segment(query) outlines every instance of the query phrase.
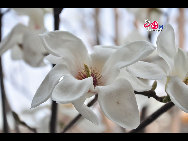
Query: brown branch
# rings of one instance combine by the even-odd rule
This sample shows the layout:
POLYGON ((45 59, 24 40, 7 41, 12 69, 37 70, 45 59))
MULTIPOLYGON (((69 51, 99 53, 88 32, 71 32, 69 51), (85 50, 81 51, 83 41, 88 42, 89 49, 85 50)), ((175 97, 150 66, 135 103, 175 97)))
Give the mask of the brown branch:
POLYGON ((185 11, 184 13, 185 9, 186 8, 179 8, 179 12, 178 23, 179 37, 179 46, 180 48, 184 48, 185 33, 184 30, 185 32, 184 26, 185 28, 185 11))
MULTIPOLYGON (((57 114, 58 106, 56 102, 54 101, 52 101, 51 111, 52 113, 51 112, 50 126, 49 124, 50 128, 50 133, 54 133, 56 132, 56 128, 57 114)), ((63 9, 64 8, 53 8, 54 22, 54 30, 59 30, 60 18, 59 16, 63 9)), ((56 66, 54 65, 56 64, 52 64, 52 67, 56 66)))
POLYGON ((95 8, 95 13, 94 17, 95 21, 95 30, 96 34, 95 32, 96 38, 95 36, 96 40, 96 44, 99 45, 100 43, 100 37, 99 39, 100 31, 100 24, 99 20, 100 8, 95 8))
POLYGON ((170 103, 167 103, 160 108, 147 118, 135 129, 129 132, 130 133, 137 133, 138 132, 147 126, 155 120, 161 115, 170 109, 174 106, 174 103, 172 102, 168 102, 170 103))
POLYGON ((114 43, 117 45, 119 45, 119 15, 118 8, 113 8, 114 12, 114 19, 115 17, 114 22, 114 28, 115 32, 114 43))
POLYGON ((133 92, 136 94, 138 94, 146 96, 149 98, 151 97, 155 99, 160 102, 163 102, 164 104, 164 98, 166 97, 158 97, 155 92, 155 91, 150 90, 150 91, 139 92, 135 91, 133 92))
MULTIPOLYGON (((68 130, 75 125, 75 123, 83 116, 80 114, 78 114, 74 119, 65 126, 62 132, 63 133, 64 133, 68 130)), ((98 98, 98 94, 96 94, 94 99, 90 102, 89 102, 87 106, 90 107, 96 102, 98 98)))
MULTIPOLYGON (((0 75, 1 91, 2 106, 3 122, 3 131, 4 133, 8 133, 9 128, 8 127, 7 117, 6 113, 7 115, 6 108, 7 110, 6 105, 6 95, 4 85, 3 75, 2 60, 1 55, 0 58, 0 75)), ((0 42, 2 38, 2 20, 3 14, 1 10, 3 9, 0 9, 0 42)))
MULTIPOLYGON (((12 111, 13 116, 16 122, 17 123, 18 123, 26 127, 30 130, 35 133, 37 133, 36 129, 31 127, 23 121, 21 120, 20 119, 18 115, 14 112, 12 111)), ((18 128, 18 130, 19 130, 19 129, 18 128)))

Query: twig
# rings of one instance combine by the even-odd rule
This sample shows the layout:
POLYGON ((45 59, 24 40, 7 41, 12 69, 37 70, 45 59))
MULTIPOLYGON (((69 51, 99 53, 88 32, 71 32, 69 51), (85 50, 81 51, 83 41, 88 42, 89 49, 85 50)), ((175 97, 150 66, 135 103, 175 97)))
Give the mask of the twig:
POLYGON ((134 91, 135 94, 138 94, 146 96, 149 98, 151 97, 155 99, 160 102, 163 102, 164 103, 163 99, 165 98, 163 97, 158 97, 155 92, 156 91, 149 90, 151 91, 140 92, 134 91))
POLYGON ((119 45, 119 13, 118 8, 113 8, 114 12, 114 28, 115 32, 114 41, 115 45, 119 45))
MULTIPOLYGON (((1 90, 2 107, 3 121, 3 131, 4 133, 8 133, 8 124, 6 114, 6 97, 4 85, 3 75, 2 60, 0 55, 0 76, 1 90)), ((0 41, 1 41, 2 35, 2 21, 3 13, 1 11, 3 9, 0 9, 0 41)))
POLYGON ((95 21, 95 28, 96 34, 95 32, 96 38, 95 36, 96 40, 96 44, 99 45, 100 43, 100 37, 99 39, 100 33, 100 28, 99 15, 101 10, 99 9, 101 8, 95 8, 95 13, 94 17, 95 21))
MULTIPOLYGON (((72 127, 73 127, 73 125, 83 116, 80 114, 78 114, 73 120, 66 125, 62 132, 63 133, 64 133, 72 127)), ((96 102, 98 98, 98 94, 94 96, 96 97, 90 102, 89 102, 87 106, 90 107, 96 102)))
POLYGON ((168 102, 170 103, 167 103, 160 108, 147 118, 135 129, 129 132, 130 133, 137 133, 138 132, 147 126, 155 120, 161 115, 167 111, 174 106, 174 103, 172 102, 168 102))
MULTIPOLYGON (((21 121, 19 117, 16 113, 12 111, 13 116, 16 122, 26 127, 30 130, 35 133, 37 133, 36 129, 31 127, 28 125, 23 121, 21 121)), ((19 130, 19 129, 18 128, 18 130, 19 130)))
MULTIPOLYGON (((52 105, 51 110, 52 114, 51 112, 50 127, 50 133, 55 133, 56 131, 56 126, 57 114, 58 106, 56 102, 54 101, 52 101, 52 105)), ((63 9, 64 8, 53 8, 54 20, 54 30, 59 30, 59 23, 60 21, 59 16, 61 12, 63 9)), ((52 67, 56 66, 54 64, 53 63, 52 67)))

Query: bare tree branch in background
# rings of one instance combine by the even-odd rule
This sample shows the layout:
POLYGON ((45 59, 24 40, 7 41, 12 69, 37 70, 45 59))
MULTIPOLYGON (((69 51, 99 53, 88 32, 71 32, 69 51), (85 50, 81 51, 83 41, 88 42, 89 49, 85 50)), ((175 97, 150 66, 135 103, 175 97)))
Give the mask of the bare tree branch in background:
MULTIPOLYGON (((57 114, 58 105, 57 104, 55 101, 52 101, 51 111, 52 113, 51 112, 50 127, 50 133, 55 133, 56 131, 57 114)), ((63 9, 64 8, 55 8, 53 9, 54 19, 54 30, 59 30, 59 26, 60 20, 59 16, 61 12, 63 9)), ((55 65, 53 64, 52 66, 54 67, 55 65)))
POLYGON ((179 8, 179 12, 178 23, 179 37, 179 46, 180 48, 184 48, 185 34, 184 30, 185 31, 184 25, 185 27, 185 9, 183 8, 179 8))
POLYGON ((100 8, 95 8, 95 14, 94 18, 95 24, 95 30, 96 34, 95 32, 96 38, 96 45, 99 45, 100 43, 100 36, 99 38, 100 34, 100 25, 99 18, 100 12, 100 8))
POLYGON ((119 45, 119 15, 118 8, 113 8, 114 12, 114 27, 115 25, 114 31, 115 29, 114 43, 117 45, 119 45))
POLYGON ((151 115, 148 117, 142 122, 141 123, 136 129, 130 131, 129 133, 137 133, 138 132, 147 126, 154 121, 161 115, 166 112, 174 106, 174 103, 172 102, 168 102, 170 103, 167 103, 160 108, 151 115))
MULTIPOLYGON (((16 124, 19 124, 27 128, 32 131, 32 132, 37 133, 36 129, 31 127, 26 123, 24 121, 20 120, 19 116, 17 115, 18 114, 12 111, 13 116, 16 122, 16 124)), ((17 130, 19 133, 19 129, 17 126, 17 130)))
MULTIPOLYGON (((0 57, 0 75, 1 91, 1 95, 2 105, 3 119, 2 117, 3 121, 3 131, 4 133, 8 133, 9 131, 9 129, 7 119, 7 109, 6 104, 7 106, 6 101, 7 101, 6 96, 4 85, 3 75, 2 60, 1 55, 0 57)), ((2 21, 3 15, 1 7, 0 10, 0 42, 2 38, 2 21)))

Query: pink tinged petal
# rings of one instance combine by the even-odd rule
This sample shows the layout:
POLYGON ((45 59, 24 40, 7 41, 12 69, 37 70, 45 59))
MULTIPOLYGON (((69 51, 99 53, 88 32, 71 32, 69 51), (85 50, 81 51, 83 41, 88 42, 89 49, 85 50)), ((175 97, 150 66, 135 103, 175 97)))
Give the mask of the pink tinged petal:
POLYGON ((166 91, 169 95, 172 102, 182 110, 187 113, 188 113, 188 86, 177 77, 169 77, 169 79, 166 89, 166 91))
POLYGON ((60 78, 65 74, 69 74, 68 70, 67 72, 67 67, 65 65, 61 64, 62 65, 56 65, 48 74, 45 78, 36 92, 36 93, 32 101, 31 108, 34 108, 38 106, 49 99, 52 94, 52 92, 55 87, 58 83, 60 78))
POLYGON ((155 64, 141 61, 139 61, 127 67, 127 70, 133 74, 137 77, 145 79, 154 80, 159 80, 166 76, 166 74, 161 67, 155 64))
POLYGON ((172 74, 172 75, 177 76, 183 80, 185 77, 188 71, 188 57, 186 52, 179 48, 178 49, 178 53, 176 55, 174 62, 174 68, 172 74))
POLYGON ((52 95, 52 99, 57 102, 60 103, 71 103, 76 100, 80 98, 86 94, 93 86, 93 78, 91 77, 86 78, 82 80, 78 80, 71 75, 64 75, 62 81, 59 82, 54 89, 52 95))
POLYGON ((44 15, 45 13, 42 8, 13 8, 17 13, 21 15, 25 15, 29 16, 29 27, 35 30, 39 29, 44 28, 44 15))
POLYGON ((174 62, 174 58, 178 50, 178 49, 175 45, 175 35, 173 27, 169 24, 165 26, 163 31, 161 32, 160 33, 157 39, 157 47, 158 55, 164 59, 167 63, 171 70, 173 68, 174 62))
POLYGON ((77 111, 85 118, 93 123, 97 125, 99 124, 99 120, 97 116, 94 112, 95 111, 91 111, 93 110, 84 104, 85 98, 81 98, 73 102, 73 104, 77 111))
POLYGON ((139 115, 138 107, 136 101, 135 95, 133 89, 131 85, 128 80, 123 79, 119 79, 110 85, 97 87, 98 89, 98 98, 100 106, 103 111, 108 118, 116 123, 121 126, 128 129, 134 129, 138 126, 140 122, 139 115))
POLYGON ((0 44, 0 55, 1 55, 9 49, 14 47, 19 44, 22 43, 24 33, 29 32, 29 29, 25 26, 21 24, 17 24, 11 31, 2 41, 0 44))
POLYGON ((145 80, 140 79, 135 76, 129 72, 128 72, 126 68, 124 68, 120 70, 120 74, 119 74, 117 79, 122 78, 123 78, 129 81, 131 84, 134 90, 140 92, 151 90, 152 86, 148 84, 149 83, 145 80))
POLYGON ((120 69, 124 67, 128 66, 136 62, 145 58, 155 50, 155 47, 150 43, 146 41, 137 41, 124 45, 126 46, 123 46, 111 55, 107 61, 106 62, 103 69, 102 75, 106 78, 107 78, 106 82, 111 81, 109 82, 113 81, 118 74, 120 69))

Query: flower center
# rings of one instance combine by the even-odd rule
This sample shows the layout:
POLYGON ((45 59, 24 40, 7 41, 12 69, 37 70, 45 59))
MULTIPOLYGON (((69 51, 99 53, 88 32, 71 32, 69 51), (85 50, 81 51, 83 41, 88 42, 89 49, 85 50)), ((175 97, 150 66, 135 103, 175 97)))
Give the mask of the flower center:
POLYGON ((92 68, 92 67, 89 68, 85 63, 84 66, 81 70, 82 71, 79 71, 76 77, 79 81, 80 80, 90 77, 94 78, 93 79, 93 83, 94 87, 101 85, 102 82, 101 81, 102 76, 97 70, 92 68))
POLYGON ((187 85, 188 85, 188 77, 186 77, 183 82, 187 85))

